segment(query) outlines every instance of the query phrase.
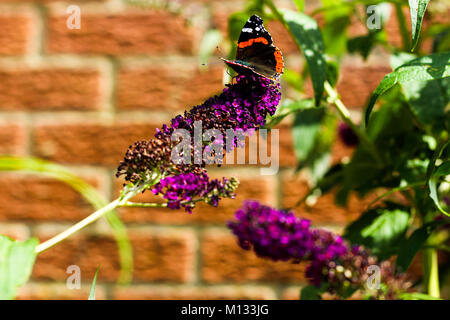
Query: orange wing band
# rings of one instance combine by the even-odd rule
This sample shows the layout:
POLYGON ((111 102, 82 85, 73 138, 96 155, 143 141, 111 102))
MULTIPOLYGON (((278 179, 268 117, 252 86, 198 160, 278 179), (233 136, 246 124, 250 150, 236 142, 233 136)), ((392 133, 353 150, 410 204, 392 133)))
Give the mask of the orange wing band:
POLYGON ((276 61, 276 72, 281 74, 283 72, 283 68, 284 64, 282 54, 281 52, 277 47, 274 53, 276 61))
POLYGON ((247 41, 238 43, 238 47, 240 48, 244 48, 250 46, 254 43, 256 43, 260 42, 267 45, 268 44, 268 40, 262 37, 258 37, 260 38, 251 39, 247 41))

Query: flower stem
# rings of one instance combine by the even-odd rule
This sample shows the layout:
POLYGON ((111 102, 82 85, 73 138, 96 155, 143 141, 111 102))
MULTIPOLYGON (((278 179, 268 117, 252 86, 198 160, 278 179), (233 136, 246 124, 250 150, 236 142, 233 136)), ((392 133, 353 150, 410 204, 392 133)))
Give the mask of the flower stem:
POLYGON ((439 278, 438 267, 438 258, 436 249, 424 249, 423 252, 423 258, 425 277, 425 282, 426 288, 428 295, 436 298, 440 298, 439 278))
POLYGON ((119 199, 116 199, 104 207, 96 211, 84 219, 62 232, 50 239, 40 244, 36 247, 35 252, 38 254, 52 247, 90 224, 94 222, 104 215, 117 207, 119 203, 119 199))
POLYGON ((96 211, 87 217, 60 233, 48 240, 39 244, 34 251, 38 254, 50 248, 66 239, 77 232, 83 229, 100 218, 116 208, 121 206, 133 197, 144 190, 150 185, 154 184, 159 178, 159 174, 154 174, 154 176, 150 179, 141 184, 136 185, 129 189, 117 199, 111 202, 102 208, 96 211))
POLYGON ((118 206, 123 207, 167 207, 167 204, 165 203, 137 203, 128 201, 123 203, 122 203, 118 206))
POLYGON ((334 89, 329 83, 328 81, 325 81, 324 88, 328 96, 328 102, 334 104, 340 115, 343 121, 353 130, 360 140, 365 146, 372 155, 377 162, 382 163, 382 160, 375 146, 369 139, 365 133, 357 126, 355 125, 350 116, 350 113, 344 104, 339 98, 337 93, 334 89))

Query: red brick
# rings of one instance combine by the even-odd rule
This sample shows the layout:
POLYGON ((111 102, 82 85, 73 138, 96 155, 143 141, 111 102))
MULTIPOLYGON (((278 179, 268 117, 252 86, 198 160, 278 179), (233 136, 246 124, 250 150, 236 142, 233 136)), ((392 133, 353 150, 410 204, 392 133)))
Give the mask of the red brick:
POLYGON ((200 104, 205 100, 211 96, 221 93, 224 87, 222 83, 223 71, 224 66, 220 65, 219 67, 215 66, 204 70, 197 70, 190 72, 187 78, 183 79, 183 83, 179 84, 180 92, 178 101, 178 107, 181 109, 189 109, 193 106, 200 104))
MULTIPOLYGON (((314 205, 310 206, 304 204, 294 209, 298 216, 309 219, 311 220, 313 224, 342 224, 351 222, 367 209, 368 206, 375 197, 374 195, 368 196, 363 199, 359 199, 356 195, 352 194, 349 199, 348 205, 346 208, 335 205, 334 200, 335 194, 332 192, 319 197, 314 205)), ((283 178, 282 187, 282 201, 283 207, 291 208, 308 193, 309 189, 308 184, 303 178, 293 178, 289 176, 283 178)))
POLYGON ((145 287, 141 286, 137 287, 119 288, 114 291, 114 299, 123 300, 208 300, 250 300, 254 299, 258 300, 265 299, 274 299, 275 295, 271 289, 264 287, 236 287, 232 286, 222 287, 185 287, 181 288, 173 287, 165 287, 163 288, 151 286, 145 287))
POLYGON ((291 54, 300 53, 296 43, 291 35, 281 23, 277 21, 272 21, 267 24, 267 30, 271 33, 274 43, 277 47, 281 49, 281 50, 284 55, 291 54))
POLYGON ((392 71, 388 64, 375 66, 364 64, 356 64, 349 62, 341 68, 340 78, 337 85, 337 90, 341 96, 341 98, 345 105, 350 108, 359 108, 363 107, 367 104, 367 100, 383 78, 384 76, 392 71))
MULTIPOLYGON (((65 283, 27 283, 24 287, 20 288, 19 293, 16 299, 21 300, 87 300, 89 296, 90 288, 90 283, 86 283, 82 284, 80 289, 69 289, 65 283)), ((100 285, 96 285, 95 294, 96 300, 102 300, 106 299, 106 291, 104 287, 100 285)))
MULTIPOLYGON (((242 204, 245 199, 250 199, 259 200, 265 203, 272 202, 273 187, 268 179, 253 177, 255 178, 240 178, 240 185, 237 191, 237 195, 236 199, 222 199, 217 208, 212 206, 201 203, 194 209, 192 214, 188 214, 183 210, 174 210, 163 208, 123 208, 119 209, 122 219, 126 222, 147 222, 169 224, 216 224, 223 225, 229 220, 233 218, 235 212, 242 204)), ((150 190, 134 198, 133 202, 145 202, 162 203, 162 199, 152 194, 150 190)), ((116 195, 117 196, 122 183, 118 180, 116 195)))
MULTIPOLYGON (((99 283, 117 280, 119 273, 118 251, 115 240, 110 237, 83 233, 69 239, 38 255, 33 272, 33 278, 37 279, 58 280, 66 280, 69 275, 65 273, 69 265, 76 265, 80 267, 82 282, 91 282, 97 267, 101 266, 98 277, 99 283)), ((190 281, 192 277, 193 257, 193 249, 192 238, 189 234, 182 232, 167 234, 152 234, 148 232, 135 232, 128 230, 133 249, 134 259, 134 281, 152 281, 183 282, 190 281)), ((39 238, 46 239, 47 235, 39 238)))
MULTIPOLYGON (((51 179, 9 174, 2 174, 0 177, 0 221, 30 220, 37 221, 71 221, 81 219, 93 212, 92 206, 84 200, 80 194, 64 183, 51 179)), ((98 185, 98 180, 91 176, 88 181, 95 185, 98 185)))
POLYGON ((163 11, 153 11, 149 12, 138 12, 119 14, 92 14, 86 13, 82 15, 81 29, 67 29, 66 24, 67 16, 51 16, 48 21, 47 50, 51 53, 72 53, 95 54, 124 55, 149 54, 171 54, 175 53, 188 54, 193 53, 193 44, 192 29, 181 16, 163 11))
POLYGON ((0 70, 0 77, 2 80, 0 83, 0 109, 7 110, 28 110, 32 111, 41 110, 95 110, 99 108, 100 85, 100 76, 98 70, 86 69, 41 69, 37 70, 0 70))
POLYGON ((153 66, 149 68, 129 69, 126 68, 121 70, 119 75, 118 96, 118 107, 125 110, 134 109, 169 110, 179 110, 190 109, 192 106, 200 104, 207 98, 221 92, 223 88, 222 79, 222 72, 224 67, 221 65, 218 67, 212 67, 206 70, 202 71, 192 68, 172 68, 164 66, 153 66))
POLYGON ((8 124, 0 123, 0 154, 5 155, 24 155, 27 144, 27 138, 26 131, 23 125, 17 124, 8 124))
POLYGON ((81 164, 102 165, 116 167, 122 159, 128 147, 138 140, 152 138, 155 132, 155 126, 148 124, 119 123, 111 125, 93 124, 83 124, 52 125, 43 125, 35 128, 34 139, 34 149, 37 156, 55 161, 76 164, 81 164))
POLYGON ((1 14, 0 17, 0 24, 1 28, 0 37, 0 55, 18 55, 26 53, 27 51, 30 39, 30 33, 32 25, 31 18, 29 15, 16 15, 18 14, 5 15, 1 14))
POLYGON ((305 264, 294 264, 287 262, 275 262, 265 259, 259 258, 252 252, 243 250, 238 246, 236 238, 230 234, 218 232, 209 232, 203 236, 201 252, 202 256, 202 266, 201 271, 203 280, 209 283, 217 283, 228 282, 241 283, 259 281, 266 283, 298 283, 304 280, 305 264))

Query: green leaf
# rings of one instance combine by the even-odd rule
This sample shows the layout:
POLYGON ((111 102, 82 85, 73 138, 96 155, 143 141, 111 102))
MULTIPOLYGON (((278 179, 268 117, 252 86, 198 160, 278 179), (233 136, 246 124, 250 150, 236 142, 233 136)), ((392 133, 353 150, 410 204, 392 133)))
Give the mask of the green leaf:
POLYGON ((405 272, 410 265, 413 259, 425 243, 428 238, 437 227, 444 223, 441 221, 433 221, 422 226, 422 227, 415 230, 408 239, 407 239, 401 244, 396 262, 396 268, 401 272, 405 272))
POLYGON ((333 61, 327 61, 327 66, 326 79, 330 84, 333 88, 336 85, 339 77, 339 66, 337 62, 333 61))
POLYGON ((433 175, 435 177, 439 177, 443 176, 450 175, 450 161, 447 161, 443 163, 438 167, 437 168, 433 175))
POLYGON ((423 293, 415 292, 413 293, 403 293, 399 295, 399 298, 402 300, 442 300, 441 298, 437 298, 423 293))
MULTIPOLYGON (((107 203, 94 187, 78 177, 64 167, 51 162, 35 158, 23 157, 0 157, 0 171, 19 171, 42 175, 64 182, 78 192, 96 209, 104 207, 107 203)), ((115 211, 110 211, 105 217, 112 230, 119 249, 119 256, 121 268, 121 272, 119 277, 118 282, 123 284, 131 282, 133 270, 133 256, 131 244, 128 237, 126 228, 115 211)))
POLYGON ((412 50, 413 52, 418 42, 419 37, 423 19, 429 0, 409 0, 410 11, 411 19, 412 44, 411 52, 412 50))
POLYGON ((373 253, 377 255, 381 259, 386 259, 397 252, 399 245, 403 240, 409 224, 409 213, 400 209, 385 209, 379 208, 365 212, 358 220, 348 226, 344 233, 344 237, 354 244, 363 245, 371 249, 373 253))
POLYGON ((437 185, 439 177, 443 176, 448 174, 448 161, 444 162, 438 169, 435 169, 436 160, 439 159, 444 151, 450 143, 450 141, 446 141, 448 142, 443 143, 437 148, 432 157, 430 161, 429 165, 427 169, 427 176, 429 192, 430 197, 439 211, 447 216, 450 216, 450 214, 444 210, 440 204, 438 194, 438 190, 437 185))
POLYGON ((293 125, 292 132, 294 143, 294 148, 298 161, 301 162, 306 159, 309 153, 314 146, 315 141, 317 135, 319 131, 321 122, 325 114, 325 110, 322 106, 321 108, 305 109, 300 111, 295 114, 294 124, 293 125))
MULTIPOLYGON (((411 81, 401 86, 405 97, 411 107, 411 111, 421 123, 425 125, 440 121, 444 118, 446 102, 441 90, 441 79, 437 80, 423 81, 411 81)), ((395 69, 404 64, 416 58, 415 55, 407 53, 398 53, 391 56, 390 60, 392 68, 395 69)))
POLYGON ((12 299, 16 296, 18 288, 25 284, 30 276, 32 271, 36 256, 35 249, 39 242, 35 237, 24 242, 15 241, 10 239, 7 237, 0 235, 0 300, 12 299))
POLYGON ((379 97, 398 83, 405 84, 414 81, 426 81, 445 78, 450 76, 450 53, 438 53, 415 59, 404 64, 385 76, 373 93, 366 108, 365 121, 367 127, 371 113, 376 101, 379 97))
POLYGON ((99 266, 96 271, 92 282, 89 294, 88 300, 96 300, 95 296, 96 284, 98 273, 100 269, 100 266, 99 266))
POLYGON ((321 300, 321 294, 322 292, 321 288, 317 287, 313 285, 309 285, 307 286, 306 286, 301 289, 300 298, 302 300, 321 300))
POLYGON ((293 0, 293 1, 295 4, 297 8, 300 12, 303 12, 304 10, 304 0, 293 0))
POLYGON ((219 30, 215 29, 211 29, 206 32, 203 37, 200 44, 199 49, 199 55, 200 63, 202 64, 206 64, 211 56, 213 54, 217 47, 220 43, 222 39, 222 36, 219 30))
POLYGON ((285 9, 279 9, 286 26, 291 33, 297 45, 301 50, 308 64, 310 71, 313 86, 315 94, 315 100, 316 106, 318 106, 322 97, 324 89, 324 84, 326 77, 326 61, 324 51, 324 46, 322 36, 315 20, 305 14, 285 9))
POLYGON ((286 116, 304 109, 314 108, 314 102, 310 99, 305 99, 303 100, 299 100, 295 101, 285 100, 280 107, 279 107, 274 115, 270 117, 268 117, 266 125, 263 127, 268 128, 272 128, 279 124, 286 116))

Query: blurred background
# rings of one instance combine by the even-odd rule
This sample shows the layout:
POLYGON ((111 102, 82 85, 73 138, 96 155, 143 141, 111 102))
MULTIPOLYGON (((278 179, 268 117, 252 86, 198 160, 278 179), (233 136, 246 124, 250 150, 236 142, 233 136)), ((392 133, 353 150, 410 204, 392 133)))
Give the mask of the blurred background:
MULTIPOLYGON (((108 202, 118 196, 123 181, 114 177, 115 171, 128 146, 137 140, 152 137, 156 127, 169 122, 172 117, 222 90, 225 68, 218 56, 227 56, 231 47, 227 38, 228 16, 246 5, 245 0, 92 0, 63 2, 50 0, 0 0, 0 155, 32 156, 52 161, 65 166, 94 186, 108 202), (205 35, 215 37, 220 47, 210 58, 203 53, 205 35), (79 29, 73 28, 71 5, 77 5, 81 17, 79 29)), ((223 200, 218 208, 201 205, 190 214, 162 209, 120 209, 120 215, 127 227, 134 253, 134 275, 130 285, 116 285, 120 267, 117 247, 108 224, 103 220, 38 256, 31 280, 20 292, 19 299, 87 299, 91 280, 97 267, 101 265, 97 289, 97 299, 298 299, 301 286, 305 284, 302 265, 264 261, 239 248, 226 225, 244 199, 257 199, 266 204, 279 207, 291 206, 309 191, 307 173, 294 174, 296 163, 289 122, 287 118, 280 125, 280 170, 276 176, 261 176, 256 165, 225 166, 209 170, 215 176, 237 176, 241 182, 236 200, 223 200), (81 289, 68 289, 66 268, 76 264, 81 270, 81 289)), ((0 233, 20 240, 34 235, 43 241, 94 211, 81 195, 62 182, 32 174, 0 172, 0 233)), ((347 54, 342 59, 337 89, 357 120, 369 95, 386 73, 390 72, 389 55, 381 49, 377 49, 365 62, 360 56, 347 54)), ((312 220, 314 225, 337 231, 364 211, 373 197, 360 200, 353 196, 347 208, 336 207, 331 193, 295 209, 298 215, 312 220)), ((288 34, 277 21, 265 24, 285 58, 285 63, 293 70, 302 71, 304 61, 288 34)), ((424 22, 424 30, 435 21, 448 21, 448 11, 442 10, 443 1, 431 1, 424 22)), ((386 26, 387 42, 397 45, 401 42, 395 15, 391 15, 386 26)), ((337 139, 332 150, 332 162, 340 161, 351 155, 352 149, 337 139)), ((352 21, 348 29, 349 36, 363 35, 367 28, 359 21, 352 21)), ((321 5, 320 1, 305 1, 305 13, 310 14, 321 5)), ((291 0, 276 0, 280 7, 294 8, 291 0)), ((284 86, 283 99, 296 95, 284 86)), ((323 17, 319 11, 313 17, 323 26, 323 17)), ((139 200, 154 201, 153 197, 146 193, 139 200)), ((306 83, 306 93, 313 97, 311 85, 306 83)))

